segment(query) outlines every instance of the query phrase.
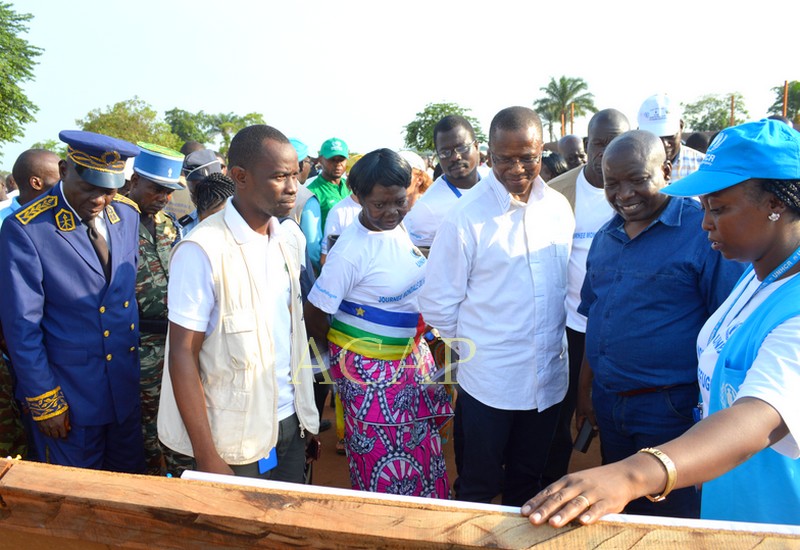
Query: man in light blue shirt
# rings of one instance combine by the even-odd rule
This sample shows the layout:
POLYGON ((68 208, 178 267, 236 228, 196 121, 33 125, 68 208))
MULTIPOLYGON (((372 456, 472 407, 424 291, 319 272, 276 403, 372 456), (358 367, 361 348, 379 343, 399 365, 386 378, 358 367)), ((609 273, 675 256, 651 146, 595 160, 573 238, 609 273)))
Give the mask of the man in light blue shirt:
POLYGON ((22 153, 16 160, 12 170, 12 175, 19 188, 19 195, 13 198, 7 207, 0 209, 0 224, 7 217, 19 210, 21 206, 39 197, 55 185, 60 179, 58 167, 59 157, 50 151, 42 149, 29 149, 22 153))

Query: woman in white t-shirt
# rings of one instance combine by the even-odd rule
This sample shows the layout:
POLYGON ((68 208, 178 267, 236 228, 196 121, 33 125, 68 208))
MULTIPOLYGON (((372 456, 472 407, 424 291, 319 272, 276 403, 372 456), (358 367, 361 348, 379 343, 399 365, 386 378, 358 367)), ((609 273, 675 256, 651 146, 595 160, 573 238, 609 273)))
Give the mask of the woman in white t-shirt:
MULTIPOLYGON (((631 500, 644 496, 656 501, 663 500, 672 489, 702 484, 701 518, 800 525, 800 406, 796 405, 800 389, 800 174, 800 134, 780 121, 764 120, 725 129, 713 141, 698 171, 661 190, 672 196, 699 196, 705 211, 703 227, 709 234, 710 245, 728 259, 752 263, 723 305, 709 318, 698 337, 698 378, 701 391, 701 420, 681 436, 656 448, 647 448, 620 462, 566 476, 527 502, 521 510, 535 524, 549 523, 558 527, 579 516, 581 523, 593 523, 605 514, 620 511, 631 500)), ((632 195, 637 182, 631 182, 632 195)))
POLYGON ((309 332, 321 341, 328 337, 331 368, 344 409, 346 450, 354 489, 394 494, 449 498, 449 485, 438 428, 452 416, 449 396, 442 385, 426 383, 434 368, 434 362, 422 335, 425 325, 419 312, 417 297, 425 279, 425 258, 412 243, 401 222, 408 210, 406 191, 411 181, 411 168, 403 158, 387 148, 368 153, 353 166, 347 182, 363 207, 355 222, 345 229, 329 252, 324 266, 309 296, 306 317, 309 332))

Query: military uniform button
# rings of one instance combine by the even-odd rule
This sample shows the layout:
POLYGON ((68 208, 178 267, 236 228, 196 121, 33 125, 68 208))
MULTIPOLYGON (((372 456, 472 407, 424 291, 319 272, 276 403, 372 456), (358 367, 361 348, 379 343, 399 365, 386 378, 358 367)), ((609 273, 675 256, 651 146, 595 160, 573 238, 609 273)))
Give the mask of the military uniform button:
POLYGON ((133 346, 131 347, 130 347, 129 351, 132 352, 136 351, 135 350, 135 347, 133 346))
POLYGON ((135 328, 135 324, 132 323, 130 326, 130 330, 133 331, 135 328))
POLYGON ((129 301, 125 301, 123 305, 126 308, 130 307, 129 306, 129 301))
POLYGON ((105 306, 101 306, 99 309, 99 311, 102 315, 104 313, 106 309, 105 306))
POLYGON ((103 334, 105 338, 106 337, 109 337, 110 333, 110 331, 109 330, 105 330, 103 334))
POLYGON ((107 361, 111 361, 112 359, 112 354, 108 354, 106 357, 107 361))

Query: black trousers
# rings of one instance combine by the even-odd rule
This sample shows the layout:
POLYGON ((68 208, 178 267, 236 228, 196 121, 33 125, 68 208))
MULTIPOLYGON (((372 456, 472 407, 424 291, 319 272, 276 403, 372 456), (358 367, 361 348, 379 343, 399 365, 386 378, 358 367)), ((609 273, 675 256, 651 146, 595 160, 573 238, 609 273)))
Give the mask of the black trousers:
POLYGON ((567 473, 573 447, 571 427, 576 406, 579 376, 585 347, 585 334, 566 327, 569 355, 569 386, 565 397, 560 407, 558 423, 543 475, 543 484, 546 486, 562 477, 567 473))
POLYGON ((458 412, 460 416, 461 440, 461 465, 456 487, 457 500, 488 503, 502 491, 502 505, 520 506, 542 489, 541 478, 558 418, 559 406, 553 406, 541 412, 537 410, 501 410, 484 405, 461 388, 458 395, 458 412))

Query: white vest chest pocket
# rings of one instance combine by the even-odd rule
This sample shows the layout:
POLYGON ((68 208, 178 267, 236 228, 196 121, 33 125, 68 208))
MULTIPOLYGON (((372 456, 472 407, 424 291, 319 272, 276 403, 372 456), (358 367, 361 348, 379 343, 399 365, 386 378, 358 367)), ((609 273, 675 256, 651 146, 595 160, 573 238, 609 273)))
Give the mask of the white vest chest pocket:
POLYGON ((251 310, 239 310, 223 316, 223 336, 230 356, 230 366, 234 369, 245 369, 252 368, 257 364, 260 353, 260 345, 257 337, 255 311, 251 310))

